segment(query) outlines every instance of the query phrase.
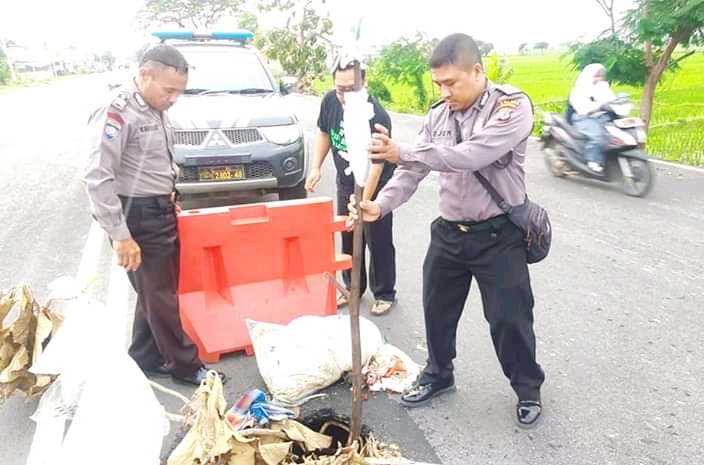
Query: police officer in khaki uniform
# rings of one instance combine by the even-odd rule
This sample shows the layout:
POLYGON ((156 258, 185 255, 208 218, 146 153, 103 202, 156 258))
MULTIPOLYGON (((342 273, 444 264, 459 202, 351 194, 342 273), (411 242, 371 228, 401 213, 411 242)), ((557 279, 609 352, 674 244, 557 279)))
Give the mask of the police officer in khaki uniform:
POLYGON ((141 61, 138 74, 132 82, 119 88, 108 104, 97 109, 89 119, 90 151, 84 177, 93 216, 108 235, 119 264, 126 269, 129 279, 137 294, 132 343, 128 353, 148 376, 172 376, 175 380, 198 385, 208 372, 197 356, 197 348, 184 333, 179 316, 177 294, 179 263, 179 246, 176 217, 179 207, 174 203, 175 182, 179 169, 174 160, 174 132, 168 120, 166 111, 184 91, 188 77, 188 65, 180 52, 169 45, 157 45, 147 51, 141 61))
MULTIPOLYGON (((408 200, 430 171, 439 171, 440 193, 439 216, 431 225, 431 240, 423 268, 423 296, 428 354, 426 366, 415 387, 401 397, 406 406, 422 405, 437 395, 454 389, 453 359, 456 355, 456 332, 473 277, 478 284, 494 347, 503 371, 517 395, 516 419, 519 426, 529 428, 536 424, 542 412, 540 390, 545 375, 536 360, 536 345, 533 327, 533 301, 522 231, 511 223, 473 173, 477 171, 485 176, 508 203, 517 206, 525 199, 524 162, 526 143, 533 126, 532 104, 526 95, 513 87, 496 85, 486 78, 477 44, 465 34, 453 34, 440 41, 430 59, 431 76, 441 90, 442 100, 431 107, 415 145, 397 143, 388 137, 384 128, 378 128, 371 145, 372 159, 382 159, 398 164, 393 177, 373 202, 364 201, 360 204, 364 221, 376 221, 408 200)), ((350 217, 359 217, 351 202, 350 217)))

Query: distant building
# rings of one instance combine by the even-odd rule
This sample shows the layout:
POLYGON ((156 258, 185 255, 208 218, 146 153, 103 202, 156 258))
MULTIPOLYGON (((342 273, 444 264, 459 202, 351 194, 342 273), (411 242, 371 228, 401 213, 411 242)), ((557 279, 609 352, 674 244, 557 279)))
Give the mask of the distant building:
POLYGON ((6 52, 11 62, 18 77, 33 79, 45 79, 54 77, 55 74, 53 66, 53 61, 50 53, 43 49, 34 47, 27 47, 11 42, 6 45, 6 52))

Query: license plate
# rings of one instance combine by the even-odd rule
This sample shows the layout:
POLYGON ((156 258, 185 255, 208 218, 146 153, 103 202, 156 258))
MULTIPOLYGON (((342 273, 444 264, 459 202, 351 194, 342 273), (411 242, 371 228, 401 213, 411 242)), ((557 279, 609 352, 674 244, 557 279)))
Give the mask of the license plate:
POLYGON ((245 178, 245 171, 243 166, 238 165, 236 166, 215 167, 199 168, 198 172, 199 176, 199 181, 222 181, 239 180, 245 178))

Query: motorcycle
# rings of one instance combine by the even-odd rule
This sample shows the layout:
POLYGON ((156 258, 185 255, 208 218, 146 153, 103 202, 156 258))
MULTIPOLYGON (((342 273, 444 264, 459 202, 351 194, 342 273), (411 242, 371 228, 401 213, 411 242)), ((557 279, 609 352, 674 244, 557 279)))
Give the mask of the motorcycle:
POLYGON ((603 171, 599 173, 591 170, 587 165, 584 147, 586 139, 569 123, 564 115, 553 113, 543 113, 542 148, 547 166, 554 176, 563 177, 570 175, 577 175, 609 183, 619 183, 624 194, 643 198, 651 189, 654 181, 654 171, 644 149, 647 138, 644 122, 639 117, 629 117, 632 106, 628 94, 618 94, 615 99, 603 104, 598 111, 609 116, 605 126, 608 136, 608 145, 605 151, 605 162, 603 171))

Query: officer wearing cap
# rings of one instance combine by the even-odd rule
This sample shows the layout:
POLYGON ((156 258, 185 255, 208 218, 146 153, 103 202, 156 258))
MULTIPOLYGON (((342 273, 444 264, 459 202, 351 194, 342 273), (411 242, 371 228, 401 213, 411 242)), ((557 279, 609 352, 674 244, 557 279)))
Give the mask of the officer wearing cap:
MULTIPOLYGON (((515 87, 495 85, 487 78, 482 66, 479 49, 472 37, 462 34, 452 34, 438 43, 430 59, 431 76, 441 92, 442 100, 433 106, 427 116, 415 144, 400 144, 392 140, 383 128, 379 127, 370 147, 372 159, 382 159, 398 164, 394 175, 374 201, 361 201, 360 206, 364 221, 376 221, 408 200, 422 180, 432 171, 439 172, 439 216, 431 225, 431 240, 423 267, 423 297, 428 355, 426 366, 416 385, 402 396, 402 402, 410 407, 424 404, 437 395, 454 389, 453 359, 456 355, 456 332, 473 277, 478 284, 494 347, 503 371, 517 396, 516 421, 520 427, 534 427, 542 412, 540 393, 545 374, 536 360, 536 345, 533 327, 533 301, 522 231, 507 220, 488 192, 472 173, 478 170, 511 205, 521 205, 525 199, 524 163, 526 144, 533 126, 533 111, 529 98, 515 87)), ((351 201, 350 216, 356 219, 358 215, 351 201)))
POLYGON ((176 217, 179 207, 174 203, 175 183, 179 168, 173 159, 174 147, 174 132, 168 120, 167 111, 184 91, 188 78, 188 65, 182 54, 172 46, 162 44, 149 49, 142 58, 137 76, 132 81, 116 90, 108 103, 95 110, 88 121, 90 142, 87 166, 84 175, 92 215, 108 235, 119 264, 124 267, 137 296, 130 355, 148 376, 172 376, 175 380, 198 385, 208 372, 197 356, 197 348, 183 331, 179 315, 177 295, 179 264, 179 246, 176 217))

